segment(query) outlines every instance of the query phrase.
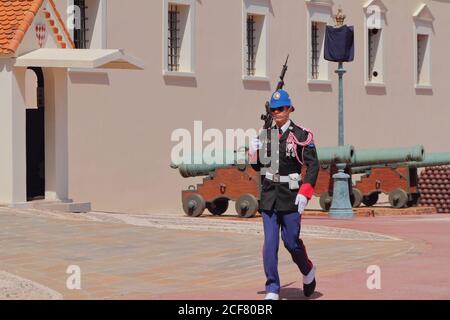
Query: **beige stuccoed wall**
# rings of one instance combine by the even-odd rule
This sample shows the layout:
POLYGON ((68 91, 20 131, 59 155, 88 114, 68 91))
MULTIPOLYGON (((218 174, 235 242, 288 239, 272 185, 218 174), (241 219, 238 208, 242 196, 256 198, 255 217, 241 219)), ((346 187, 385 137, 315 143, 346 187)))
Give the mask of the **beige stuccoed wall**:
POLYGON ((69 199, 68 192, 68 149, 69 145, 68 138, 68 108, 67 85, 67 70, 63 68, 44 68, 45 88, 45 162, 45 200, 60 200, 64 201, 69 199))
POLYGON ((0 98, 0 144, 2 147, 2 151, 0 155, 0 204, 8 205, 26 202, 26 139, 25 131, 26 126, 25 87, 25 68, 14 68, 12 59, 0 59, 0 89, 1 93, 0 98))
MULTIPOLYGON (((120 0, 108 0, 108 48, 124 48, 129 53, 145 61, 146 71, 110 71, 102 73, 69 73, 69 196, 78 201, 91 201, 95 210, 122 212, 154 212, 181 211, 180 191, 200 179, 185 180, 169 167, 172 131, 177 128, 193 129, 193 120, 204 120, 204 128, 257 128, 262 124, 259 118, 266 100, 274 89, 283 62, 288 52, 291 57, 286 82, 297 109, 293 117, 294 121, 314 130, 318 147, 337 145, 337 77, 334 73, 335 63, 330 64, 332 83, 330 90, 307 86, 306 7, 304 0, 271 0, 269 45, 270 49, 270 83, 244 83, 241 78, 242 0, 197 0, 196 35, 196 79, 163 78, 162 73, 162 0, 132 0, 132 5, 120 0)), ((409 146, 419 143, 425 145, 427 151, 450 151, 448 120, 450 116, 448 76, 450 72, 448 60, 450 24, 450 1, 386 0, 388 25, 385 31, 385 72, 386 94, 381 94, 377 90, 367 91, 364 85, 363 33, 364 19, 362 0, 335 0, 334 12, 340 3, 348 17, 346 22, 356 27, 356 60, 346 66, 348 72, 345 78, 345 99, 346 142, 360 148, 409 146), (413 63, 413 13, 421 3, 427 3, 435 16, 432 55, 433 94, 417 93, 414 88, 413 63)))

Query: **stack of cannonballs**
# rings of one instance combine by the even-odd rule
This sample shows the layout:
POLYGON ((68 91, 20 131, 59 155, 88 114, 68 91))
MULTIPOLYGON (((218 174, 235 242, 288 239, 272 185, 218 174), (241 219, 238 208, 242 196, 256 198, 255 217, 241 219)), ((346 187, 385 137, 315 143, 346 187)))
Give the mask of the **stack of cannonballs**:
POLYGON ((437 167, 429 167, 424 170, 420 176, 418 181, 419 185, 420 196, 419 207, 435 207, 438 213, 450 213, 450 166, 441 166, 437 167))

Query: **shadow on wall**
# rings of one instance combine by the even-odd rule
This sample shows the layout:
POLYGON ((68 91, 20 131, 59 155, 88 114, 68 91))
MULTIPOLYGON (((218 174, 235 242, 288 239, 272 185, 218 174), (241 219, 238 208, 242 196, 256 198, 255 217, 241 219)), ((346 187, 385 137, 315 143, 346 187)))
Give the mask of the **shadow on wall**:
POLYGON ((168 76, 164 76, 164 81, 165 85, 172 86, 186 87, 197 88, 197 81, 195 77, 186 77, 168 76))
POLYGON ((99 71, 92 72, 74 71, 70 71, 69 74, 69 78, 72 84, 83 84, 104 85, 110 85, 109 76, 107 72, 97 72, 99 71))
POLYGON ((377 96, 386 95, 387 93, 387 91, 385 87, 366 87, 366 93, 369 95, 379 95, 377 96))
POLYGON ((327 83, 308 83, 308 85, 309 91, 314 92, 332 92, 332 85, 327 83))
POLYGON ((416 94, 418 95, 429 96, 433 96, 434 94, 433 89, 429 88, 430 89, 426 88, 416 88, 416 94))
POLYGON ((265 91, 270 91, 271 89, 270 83, 267 81, 251 81, 243 80, 243 85, 245 90, 265 91))

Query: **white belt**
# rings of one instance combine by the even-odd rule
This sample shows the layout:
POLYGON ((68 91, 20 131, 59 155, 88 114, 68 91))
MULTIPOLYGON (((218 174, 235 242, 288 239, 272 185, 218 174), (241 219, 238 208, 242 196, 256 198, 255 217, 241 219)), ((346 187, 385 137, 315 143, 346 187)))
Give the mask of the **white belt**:
POLYGON ((289 176, 281 176, 278 174, 274 174, 267 172, 265 178, 274 182, 279 183, 289 183, 291 179, 290 178, 289 176))

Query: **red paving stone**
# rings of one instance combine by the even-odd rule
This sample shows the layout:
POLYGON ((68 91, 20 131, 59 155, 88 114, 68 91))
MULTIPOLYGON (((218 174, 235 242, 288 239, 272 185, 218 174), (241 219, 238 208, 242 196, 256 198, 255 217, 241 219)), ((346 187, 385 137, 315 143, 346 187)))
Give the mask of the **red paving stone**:
MULTIPOLYGON (((407 256, 395 261, 381 262, 373 262, 381 268, 381 289, 368 290, 366 282, 369 276, 364 269, 348 271, 318 278, 317 292, 311 299, 326 299, 341 300, 350 299, 363 300, 374 299, 378 300, 415 299, 450 299, 450 214, 440 215, 385 216, 370 218, 357 217, 353 220, 335 220, 324 217, 303 216, 303 224, 309 224, 359 230, 385 234, 398 237, 412 242, 422 246, 424 250, 412 249, 407 256)), ((186 296, 174 295, 161 297, 165 299, 223 299, 257 299, 262 297, 263 293, 256 288, 243 288, 239 291, 224 291, 186 296), (255 292, 248 298, 247 294, 251 291, 255 292)), ((282 289, 281 298, 288 299, 303 299, 301 290, 294 287, 282 289)))
POLYGON ((381 290, 368 290, 365 285, 368 275, 363 272, 347 272, 332 277, 325 277, 321 280, 321 288, 326 291, 326 299, 450 299, 450 215, 432 215, 434 216, 384 217, 372 219, 358 219, 346 222, 341 221, 323 220, 319 222, 314 220, 314 224, 349 228, 392 235, 412 241, 421 241, 428 247, 423 253, 409 255, 407 259, 395 262, 381 263, 381 290))
MULTIPOLYGON (((147 227, 118 222, 117 215, 105 215, 105 221, 89 221, 89 217, 102 218, 101 214, 56 217, 42 212, 0 209, 0 269, 46 286, 60 293, 67 299, 262 299, 264 295, 264 276, 261 263, 262 235, 246 234, 147 227), (64 269, 73 263, 83 268, 83 290, 70 292, 64 287, 67 276, 64 269)), ((450 215, 385 216, 367 217, 358 217, 351 221, 335 220, 305 215, 301 222, 307 232, 304 238, 311 257, 318 265, 317 293, 311 299, 450 299, 450 215), (368 275, 365 270, 371 265, 378 265, 381 269, 381 290, 369 290, 366 286, 368 275), (398 240, 384 240, 386 235, 398 238, 398 240), (322 237, 329 231, 332 238, 322 237)), ((290 260, 282 245, 280 251, 280 273, 283 288, 281 294, 282 299, 303 299, 299 272, 290 260)), ((212 221, 208 219, 185 219, 181 214, 172 216, 175 225, 179 227, 184 223, 196 225, 212 221)), ((142 221, 153 215, 130 216, 133 221, 142 221)), ((252 219, 257 224, 259 219, 252 219)))

